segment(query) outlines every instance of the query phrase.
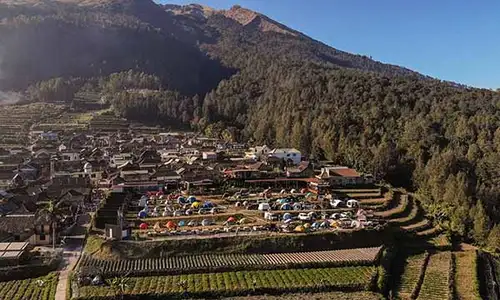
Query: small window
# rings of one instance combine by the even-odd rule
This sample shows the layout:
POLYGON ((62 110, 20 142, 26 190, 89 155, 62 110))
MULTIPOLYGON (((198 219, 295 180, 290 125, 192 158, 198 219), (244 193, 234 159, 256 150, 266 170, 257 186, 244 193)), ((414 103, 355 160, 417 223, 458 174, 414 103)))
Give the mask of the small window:
POLYGON ((290 157, 290 154, 287 154, 287 157, 290 157))
POLYGON ((96 174, 91 174, 91 178, 96 178, 96 174))
POLYGON ((293 157, 297 156, 296 155, 296 153, 293 153, 293 157))

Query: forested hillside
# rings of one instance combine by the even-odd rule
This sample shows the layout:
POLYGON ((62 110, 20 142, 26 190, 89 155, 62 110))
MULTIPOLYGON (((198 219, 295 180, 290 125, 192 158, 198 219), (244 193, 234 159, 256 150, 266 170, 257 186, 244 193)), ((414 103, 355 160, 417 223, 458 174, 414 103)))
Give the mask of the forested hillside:
POLYGON ((117 113, 128 118, 174 127, 191 127, 211 135, 277 146, 295 146, 312 158, 329 159, 370 172, 394 184, 413 189, 432 218, 455 235, 500 250, 500 228, 496 224, 500 216, 500 96, 497 92, 464 87, 429 78, 404 68, 380 63, 367 57, 347 53, 324 45, 262 15, 239 7, 226 11, 218 11, 198 5, 187 6, 157 5, 148 0, 66 0, 62 1, 0 0, 0 59, 0 89, 25 90, 29 101, 71 101, 74 93, 82 89, 100 92, 117 113))

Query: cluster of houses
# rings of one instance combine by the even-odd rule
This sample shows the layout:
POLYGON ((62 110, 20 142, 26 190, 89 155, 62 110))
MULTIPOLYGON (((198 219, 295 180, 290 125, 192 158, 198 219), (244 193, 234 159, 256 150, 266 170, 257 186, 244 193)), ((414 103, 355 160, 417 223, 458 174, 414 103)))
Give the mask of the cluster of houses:
POLYGON ((97 188, 118 191, 128 188, 143 190, 156 190, 160 188, 167 190, 188 190, 192 193, 203 192, 223 192, 226 187, 243 187, 262 186, 280 188, 284 186, 306 188, 319 193, 331 186, 369 184, 374 180, 371 175, 361 174, 350 168, 336 166, 325 162, 307 161, 298 149, 282 148, 275 149, 264 146, 249 147, 245 144, 204 137, 194 133, 162 132, 135 130, 108 132, 93 132, 65 135, 52 132, 31 132, 31 145, 27 147, 0 148, 0 241, 27 241, 36 245, 51 244, 51 224, 37 224, 36 212, 49 200, 64 200, 70 206, 81 206, 92 200, 92 190, 97 188))

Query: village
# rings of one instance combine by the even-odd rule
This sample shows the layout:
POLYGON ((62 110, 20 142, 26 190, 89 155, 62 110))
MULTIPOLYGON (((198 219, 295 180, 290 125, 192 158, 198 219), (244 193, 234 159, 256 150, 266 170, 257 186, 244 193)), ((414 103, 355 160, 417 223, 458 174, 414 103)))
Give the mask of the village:
POLYGON ((64 112, 52 123, 50 114, 40 123, 24 126, 22 121, 30 118, 24 110, 19 119, 0 116, 12 124, 3 124, 3 144, 0 149, 0 269, 0 299, 10 295, 21 295, 27 299, 94 299, 99 294, 102 300, 127 295, 151 299, 151 293, 168 297, 194 298, 329 291, 383 292, 383 286, 374 285, 375 280, 386 281, 379 269, 399 233, 408 240, 406 247, 448 249, 450 244, 440 228, 426 217, 417 201, 404 190, 391 187, 368 173, 328 161, 319 161, 293 148, 275 148, 207 137, 197 132, 168 130, 136 124, 106 113, 95 113, 89 116, 64 112), (293 288, 288 287, 293 276, 310 278, 293 288), (314 270, 328 273, 331 279, 318 286, 319 275, 314 270), (17 140, 8 130, 17 126, 21 131, 17 140), (284 283, 279 287, 269 276, 279 278, 284 283), (167 280, 166 286, 155 283, 161 280, 167 280), (222 284, 220 276, 228 276, 222 284))

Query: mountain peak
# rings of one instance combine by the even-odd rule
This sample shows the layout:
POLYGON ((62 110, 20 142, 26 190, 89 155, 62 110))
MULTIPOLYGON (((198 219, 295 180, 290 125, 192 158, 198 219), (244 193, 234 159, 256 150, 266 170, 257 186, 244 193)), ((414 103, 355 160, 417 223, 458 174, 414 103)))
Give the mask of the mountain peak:
POLYGON ((220 12, 226 17, 234 20, 244 26, 254 26, 260 30, 264 32, 274 32, 296 36, 301 34, 278 22, 273 20, 262 14, 240 6, 239 5, 235 5, 228 10, 224 10, 220 12))

